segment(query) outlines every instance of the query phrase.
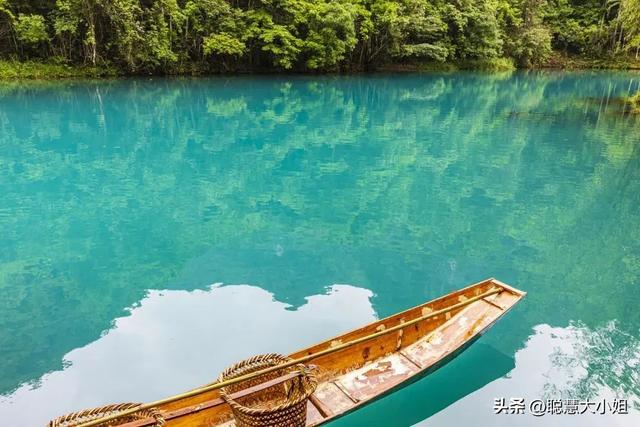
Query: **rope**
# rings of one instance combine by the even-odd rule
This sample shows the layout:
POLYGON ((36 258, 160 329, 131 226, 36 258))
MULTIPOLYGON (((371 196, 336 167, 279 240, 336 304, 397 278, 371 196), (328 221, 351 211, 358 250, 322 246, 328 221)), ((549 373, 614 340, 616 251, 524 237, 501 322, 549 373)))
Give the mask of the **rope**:
POLYGON ((108 415, 96 420, 91 420, 77 426, 78 427, 93 427, 142 410, 148 409, 207 392, 255 378, 262 375, 309 361, 309 360, 343 350, 354 345, 362 343, 399 330, 433 317, 455 310, 487 297, 504 291, 504 288, 499 287, 440 310, 435 311, 417 318, 355 340, 320 351, 285 363, 281 365, 275 366, 220 382, 218 382, 180 394, 176 395, 128 409, 116 414, 108 415))
MULTIPOLYGON (((291 371, 300 370, 301 376, 295 379, 293 385, 289 389, 285 401, 277 405, 272 405, 268 408, 255 408, 239 403, 230 396, 235 391, 233 385, 230 387, 224 387, 220 389, 220 395, 235 411, 239 411, 246 415, 253 416, 259 416, 265 414, 270 414, 284 411, 307 400, 309 396, 315 391, 317 384, 317 380, 313 369, 309 369, 303 364, 298 364, 293 366, 291 371)), ((222 383, 227 380, 242 376, 246 376, 254 372, 258 372, 266 368, 275 367, 284 370, 283 366, 294 359, 278 354, 273 354, 258 355, 229 367, 222 372, 219 377, 218 382, 222 383)), ((241 384, 235 384, 236 388, 241 385, 246 389, 247 380, 241 384)), ((279 375, 280 373, 273 372, 272 374, 279 375)))

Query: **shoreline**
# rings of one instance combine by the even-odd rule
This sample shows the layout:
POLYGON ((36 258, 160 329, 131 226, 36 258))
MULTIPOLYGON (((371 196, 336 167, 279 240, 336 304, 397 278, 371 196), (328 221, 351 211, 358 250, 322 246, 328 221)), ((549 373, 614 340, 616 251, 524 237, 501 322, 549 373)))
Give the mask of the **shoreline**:
POLYGON ((571 57, 556 55, 540 67, 518 68, 509 58, 500 58, 483 61, 452 62, 440 63, 431 62, 419 63, 394 63, 384 64, 368 70, 343 70, 331 72, 316 73, 289 71, 284 72, 277 69, 220 71, 193 68, 173 73, 129 73, 109 65, 92 67, 92 66, 61 64, 36 61, 26 61, 0 60, 0 82, 61 80, 70 79, 98 79, 152 77, 201 77, 224 76, 271 75, 289 74, 294 75, 350 75, 384 73, 456 72, 461 71, 505 72, 520 71, 578 71, 583 70, 640 71, 640 60, 625 58, 593 58, 571 57))

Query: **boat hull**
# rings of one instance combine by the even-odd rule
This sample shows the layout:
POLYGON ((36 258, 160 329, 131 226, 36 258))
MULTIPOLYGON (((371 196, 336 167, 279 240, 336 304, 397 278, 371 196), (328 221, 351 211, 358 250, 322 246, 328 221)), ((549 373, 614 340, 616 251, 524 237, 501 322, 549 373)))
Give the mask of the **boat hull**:
MULTIPOLYGON (((346 415, 423 378, 450 362, 483 335, 524 297, 525 293, 495 279, 489 279, 354 330, 289 355, 292 359, 316 366, 318 386, 307 403, 307 426, 318 426, 346 415)), ((169 427, 230 426, 235 425, 230 407, 220 396, 216 385, 211 384, 184 394, 145 405, 161 412, 169 427)), ((115 425, 138 427, 155 425, 153 417, 115 425)))

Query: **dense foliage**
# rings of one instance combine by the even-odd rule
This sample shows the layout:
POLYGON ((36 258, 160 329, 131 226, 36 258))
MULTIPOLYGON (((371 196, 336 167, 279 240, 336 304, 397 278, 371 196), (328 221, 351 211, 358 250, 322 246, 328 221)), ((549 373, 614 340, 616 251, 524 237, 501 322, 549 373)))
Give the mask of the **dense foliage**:
POLYGON ((194 70, 275 69, 313 70, 366 69, 389 62, 431 62, 482 61, 509 58, 521 66, 534 66, 545 61, 554 49, 579 55, 602 56, 629 52, 636 55, 640 49, 640 0, 0 0, 0 56, 14 60, 49 60, 59 63, 93 65, 111 64, 128 72, 176 72, 194 70))

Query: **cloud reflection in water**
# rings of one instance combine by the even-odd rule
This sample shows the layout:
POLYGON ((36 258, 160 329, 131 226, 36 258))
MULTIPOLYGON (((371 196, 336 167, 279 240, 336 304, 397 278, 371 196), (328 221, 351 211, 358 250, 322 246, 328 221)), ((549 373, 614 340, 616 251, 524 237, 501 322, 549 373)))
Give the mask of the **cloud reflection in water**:
POLYGON ((24 384, 11 394, 0 398, 0 418, 15 427, 42 425, 51 417, 83 408, 124 401, 147 401, 173 394, 213 381, 224 367, 254 354, 274 352, 288 353, 372 321, 377 318, 369 299, 374 295, 369 290, 347 285, 332 285, 324 295, 309 296, 305 305, 293 311, 289 305, 274 300, 272 294, 258 287, 246 285, 221 286, 213 285, 208 290, 182 291, 172 290, 152 291, 135 307, 131 308, 129 316, 116 319, 112 328, 96 341, 68 353, 65 357, 66 369, 45 374, 37 383, 24 384))
POLYGON ((489 384, 448 407, 419 425, 434 427, 451 425, 452 421, 457 425, 510 426, 640 426, 640 340, 616 328, 616 322, 612 321, 594 330, 576 322, 567 327, 553 327, 546 324, 538 325, 524 347, 515 354, 516 366, 508 375, 489 384), (627 399, 629 403, 629 415, 600 414, 531 416, 527 407, 527 415, 496 415, 493 411, 493 398, 505 397, 507 402, 512 397, 524 397, 526 403, 536 399, 571 399, 612 402, 614 398, 627 399))

